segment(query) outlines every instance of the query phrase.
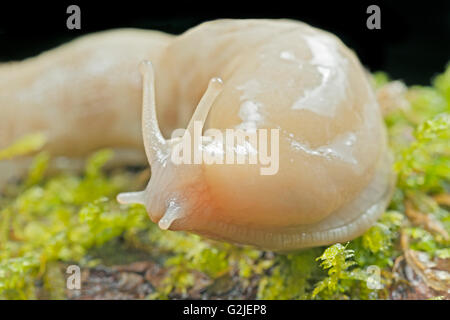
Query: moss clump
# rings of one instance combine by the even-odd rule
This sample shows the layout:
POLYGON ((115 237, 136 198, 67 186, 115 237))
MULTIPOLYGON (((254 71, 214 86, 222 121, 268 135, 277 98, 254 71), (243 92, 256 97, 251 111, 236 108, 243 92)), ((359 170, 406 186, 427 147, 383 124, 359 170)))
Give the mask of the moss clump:
MULTIPOLYGON (((93 249, 100 250, 105 243, 114 244, 119 238, 129 246, 145 252, 164 265, 168 271, 150 298, 184 297, 195 284, 200 273, 212 282, 234 279, 242 290, 255 285, 254 297, 265 299, 366 299, 389 298, 389 289, 394 279, 392 271, 398 256, 412 257, 411 252, 425 254, 430 258, 449 259, 450 193, 450 65, 446 71, 435 78, 431 87, 412 86, 404 95, 410 107, 391 110, 386 119, 391 146, 396 159, 394 167, 398 174, 397 188, 388 210, 375 225, 360 237, 346 244, 335 244, 327 248, 315 248, 287 254, 278 254, 207 240, 195 235, 160 230, 150 222, 142 205, 121 206, 116 203, 115 196, 118 192, 133 188, 138 174, 123 169, 105 173, 103 166, 114 155, 108 150, 101 150, 88 158, 83 174, 63 172, 55 175, 46 174, 52 160, 45 152, 35 156, 27 177, 17 184, 10 184, 0 196, 0 299, 64 298, 64 275, 59 267, 63 263, 73 263, 87 267, 103 262, 92 256, 93 249), (408 240, 400 245, 400 235, 408 240)), ((0 160, 9 159, 39 150, 45 142, 45 137, 39 134, 28 136, 6 149, 0 151, 0 160)), ((378 89, 390 82, 385 73, 376 73, 373 79, 378 89)))
POLYGON ((43 177, 44 169, 49 158, 44 155, 37 156, 29 174, 23 185, 17 186, 17 196, 3 198, 0 213, 0 298, 6 299, 29 298, 36 297, 36 280, 46 281, 48 272, 55 273, 57 268, 47 269, 52 262, 74 262, 83 265, 89 262, 84 258, 90 248, 101 245, 114 238, 126 234, 130 234, 149 227, 149 222, 146 218, 145 210, 139 206, 132 206, 125 209, 119 207, 114 200, 115 194, 126 186, 130 177, 120 174, 107 177, 100 169, 112 154, 109 150, 104 150, 93 155, 87 162, 85 175, 63 174, 47 179, 43 177))
POLYGON ((0 151, 0 160, 10 159, 21 155, 28 154, 34 151, 41 149, 44 145, 46 141, 45 135, 41 133, 37 133, 35 134, 31 134, 23 137, 10 146, 0 151))

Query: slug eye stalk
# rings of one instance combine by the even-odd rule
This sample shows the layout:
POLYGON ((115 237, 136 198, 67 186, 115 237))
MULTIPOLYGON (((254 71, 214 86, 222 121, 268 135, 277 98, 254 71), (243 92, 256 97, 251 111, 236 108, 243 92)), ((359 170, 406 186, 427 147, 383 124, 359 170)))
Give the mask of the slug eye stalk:
POLYGON ((162 161, 168 152, 167 144, 160 130, 156 114, 154 69, 150 61, 143 61, 140 65, 140 71, 142 75, 143 90, 142 103, 142 125, 144 146, 147 157, 151 165, 155 161, 162 161))

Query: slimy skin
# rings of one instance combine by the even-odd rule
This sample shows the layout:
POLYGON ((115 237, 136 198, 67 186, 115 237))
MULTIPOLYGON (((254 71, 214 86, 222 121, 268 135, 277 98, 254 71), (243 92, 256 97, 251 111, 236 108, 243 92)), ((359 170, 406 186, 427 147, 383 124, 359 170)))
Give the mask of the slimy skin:
POLYGON ((103 32, 83 37, 60 47, 24 61, 0 65, 0 148, 5 147, 15 140, 27 133, 40 131, 45 133, 48 138, 47 150, 56 156, 60 155, 73 157, 84 156, 96 149, 106 147, 143 149, 141 129, 139 125, 141 117, 141 82, 138 66, 142 60, 147 59, 158 62, 163 49, 173 37, 156 31, 132 30, 125 30, 103 32))
MULTIPOLYGON (((218 20, 202 24, 176 37, 150 31, 121 30, 89 36, 30 60, 0 67, 0 128, 9 127, 0 134, 0 147, 26 132, 45 130, 50 139, 49 151, 56 155, 82 156, 97 148, 106 147, 144 149, 152 170, 152 176, 145 191, 118 195, 119 203, 144 203, 152 220, 164 229, 189 231, 212 238, 274 250, 290 250, 352 240, 368 229, 385 209, 390 198, 394 180, 384 126, 377 100, 358 59, 340 40, 331 34, 299 22, 284 20, 218 20), (171 161, 171 151, 185 136, 168 139, 174 129, 187 128, 186 132, 193 133, 195 120, 202 122, 204 133, 209 129, 240 129, 249 132, 261 129, 279 129, 279 168, 275 175, 260 175, 261 164, 176 164, 171 161), (141 89, 138 64, 143 60, 147 61, 140 64, 143 84, 141 89)), ((199 148, 206 152, 213 152, 213 144, 206 139, 199 148)))

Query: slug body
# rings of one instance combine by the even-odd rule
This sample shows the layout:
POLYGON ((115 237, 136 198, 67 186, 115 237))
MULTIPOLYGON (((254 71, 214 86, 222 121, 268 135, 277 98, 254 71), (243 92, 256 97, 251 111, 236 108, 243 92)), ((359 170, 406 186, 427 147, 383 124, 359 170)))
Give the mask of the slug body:
MULTIPOLYGON (((166 36, 159 33, 140 33, 133 50, 114 51, 119 44, 137 36, 133 31, 97 35, 98 44, 109 36, 112 46, 108 50, 92 49, 94 38, 87 38, 71 44, 73 50, 83 57, 79 59, 66 46, 15 66, 29 72, 39 67, 48 72, 44 62, 55 61, 60 66, 99 64, 97 78, 91 76, 92 70, 76 68, 61 74, 62 80, 54 80, 62 91, 50 94, 50 75, 36 90, 37 75, 30 83, 21 78, 11 85, 12 93, 0 96, 1 113, 17 117, 6 141, 32 127, 50 131, 52 153, 80 155, 99 147, 137 148, 141 145, 139 99, 141 94, 137 64, 141 60, 152 61, 141 65, 143 80, 143 109, 142 116, 143 144, 152 169, 152 176, 146 189, 141 192, 121 194, 118 198, 121 203, 141 203, 145 205, 151 219, 164 229, 191 231, 209 237, 276 250, 289 250, 351 240, 372 226, 387 205, 394 184, 384 125, 374 93, 356 56, 333 35, 299 22, 284 20, 220 20, 202 24, 177 37, 166 36), (194 122, 202 123, 204 139, 189 151, 217 154, 217 140, 208 139, 211 128, 223 133, 229 128, 249 133, 264 129, 278 131, 277 148, 267 147, 279 156, 275 172, 271 174, 260 174, 267 164, 173 163, 171 156, 175 148, 194 131, 194 122), (61 108, 76 114, 85 112, 83 121, 72 122, 61 108), (19 102, 23 104, 21 116, 4 106, 12 107, 19 102), (187 128, 183 135, 168 139, 174 129, 187 128), (40 104, 26 96, 31 87, 40 99, 40 104), (70 124, 65 130, 55 128, 54 121, 70 124), (36 114, 27 115, 33 104, 36 114)), ((252 152, 262 152, 254 145, 243 143, 233 150, 248 159, 252 152)), ((0 85, 6 71, 0 69, 0 85)))

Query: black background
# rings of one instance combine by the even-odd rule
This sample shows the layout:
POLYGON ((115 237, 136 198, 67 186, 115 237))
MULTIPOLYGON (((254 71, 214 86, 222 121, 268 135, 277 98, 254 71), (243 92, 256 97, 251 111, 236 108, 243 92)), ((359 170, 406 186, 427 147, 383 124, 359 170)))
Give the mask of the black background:
POLYGON ((289 18, 303 21, 336 34, 350 47, 356 51, 362 63, 372 71, 381 70, 387 71, 394 79, 402 79, 408 84, 428 84, 435 74, 441 72, 450 60, 450 1, 346 1, 300 0, 287 2, 274 0, 270 1, 242 1, 218 0, 197 2, 191 1, 178 2, 162 0, 96 2, 92 1, 73 1, 37 2, 28 3, 20 1, 0 2, 0 61, 19 60, 42 52, 83 34, 112 28, 129 27, 156 29, 176 34, 207 20, 222 18, 289 18), (66 9, 71 4, 78 4, 81 9, 82 30, 67 30, 66 25, 66 9), (381 30, 368 30, 366 26, 367 8, 371 4, 378 4, 381 9, 381 30))
POLYGON ((419 318, 418 314, 434 318, 445 318, 445 314, 448 314, 448 301, 412 300, 396 301, 379 300, 375 301, 339 300, 280 301, 234 301, 218 300, 214 301, 184 300, 153 300, 89 301, 85 300, 71 301, 45 301, 32 300, 28 301, 0 301, 0 310, 16 315, 18 319, 36 317, 36 315, 45 315, 45 318, 54 319, 66 319, 68 315, 75 319, 127 319, 136 318, 153 319, 225 319, 229 320, 238 319, 256 319, 260 320, 281 319, 303 319, 307 317, 314 317, 320 319, 352 319, 356 317, 366 319, 370 318, 383 319, 387 318, 398 319, 410 319, 419 318), (240 315, 231 315, 224 312, 217 313, 214 318, 209 315, 197 316, 183 314, 183 309, 191 304, 198 306, 213 306, 222 309, 227 309, 229 305, 236 305, 263 304, 267 306, 267 313, 263 315, 248 315, 244 317, 240 315))

